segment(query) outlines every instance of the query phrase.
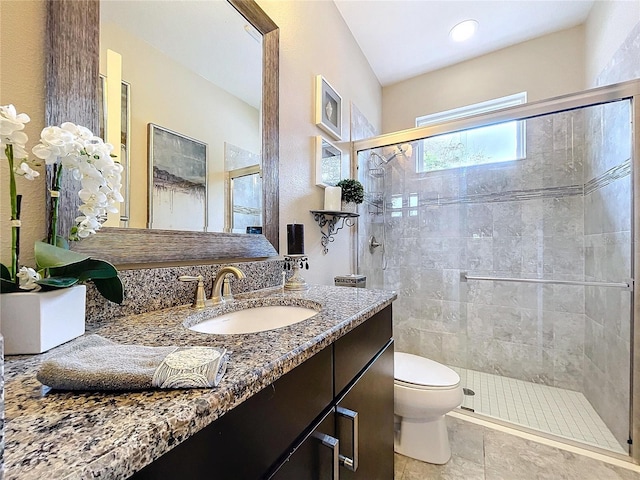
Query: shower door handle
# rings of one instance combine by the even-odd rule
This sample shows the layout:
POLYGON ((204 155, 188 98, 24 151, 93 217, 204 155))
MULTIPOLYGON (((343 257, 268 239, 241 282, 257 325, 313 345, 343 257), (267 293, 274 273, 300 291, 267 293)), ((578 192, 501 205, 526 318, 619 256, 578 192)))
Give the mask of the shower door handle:
POLYGON ((352 459, 343 455, 340 455, 340 464, 349 470, 355 472, 358 467, 358 460, 359 456, 358 451, 359 437, 358 413, 352 410, 337 406, 336 411, 337 415, 351 420, 352 428, 352 459))

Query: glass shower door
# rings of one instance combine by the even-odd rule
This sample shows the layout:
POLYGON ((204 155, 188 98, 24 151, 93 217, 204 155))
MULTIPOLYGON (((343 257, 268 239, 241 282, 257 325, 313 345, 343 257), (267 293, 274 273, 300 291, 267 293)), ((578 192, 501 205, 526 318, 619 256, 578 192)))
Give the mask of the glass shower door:
POLYGON ((626 286, 632 276, 631 253, 631 101, 622 100, 456 132, 413 141, 410 156, 405 143, 358 151, 359 177, 366 189, 366 215, 359 224, 360 272, 367 275, 369 286, 398 290, 399 299, 394 303, 394 334, 397 350, 420 354, 458 370, 468 391, 463 408, 545 432, 622 453, 628 451, 630 398, 631 292, 626 286), (511 135, 513 140, 506 150, 498 135, 511 135))

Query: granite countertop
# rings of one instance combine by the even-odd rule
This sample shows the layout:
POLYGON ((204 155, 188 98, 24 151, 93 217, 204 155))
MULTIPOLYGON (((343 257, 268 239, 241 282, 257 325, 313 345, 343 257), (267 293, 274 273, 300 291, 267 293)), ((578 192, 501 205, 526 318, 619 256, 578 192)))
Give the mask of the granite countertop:
POLYGON ((283 292, 278 288, 245 295, 265 304, 280 300, 299 304, 322 305, 322 309, 312 318, 284 328, 251 334, 211 335, 189 331, 182 324, 193 322, 194 309, 184 306, 121 318, 86 330, 122 343, 165 346, 171 345, 182 346, 198 345, 222 347, 231 351, 231 363, 219 386, 213 389, 157 390, 134 392, 66 392, 54 391, 40 384, 35 377, 39 364, 57 350, 34 356, 7 357, 5 365, 5 479, 83 479, 88 478, 121 479, 126 478, 306 360, 390 304, 396 297, 395 292, 343 287, 313 286, 306 292, 283 292))

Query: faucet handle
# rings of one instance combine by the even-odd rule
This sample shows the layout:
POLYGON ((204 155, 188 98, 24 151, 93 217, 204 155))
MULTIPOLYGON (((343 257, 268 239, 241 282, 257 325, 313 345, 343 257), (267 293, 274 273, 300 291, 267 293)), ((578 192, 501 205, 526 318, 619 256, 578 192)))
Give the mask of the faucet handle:
POLYGON ((230 301, 234 299, 230 286, 230 281, 225 274, 224 280, 223 278, 222 295, 222 300, 225 301, 230 301))
POLYGON ((204 289, 203 277, 201 275, 193 276, 184 275, 177 278, 181 281, 186 282, 198 282, 195 297, 193 302, 192 307, 198 309, 202 309, 205 307, 206 295, 204 289))

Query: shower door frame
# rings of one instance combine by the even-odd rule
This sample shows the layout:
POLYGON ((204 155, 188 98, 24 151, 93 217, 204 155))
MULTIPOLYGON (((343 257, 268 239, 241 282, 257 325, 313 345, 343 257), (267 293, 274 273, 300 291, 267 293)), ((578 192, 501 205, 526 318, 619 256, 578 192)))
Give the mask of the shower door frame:
MULTIPOLYGON (((530 118, 629 99, 631 107, 631 219, 631 288, 634 292, 631 296, 630 321, 631 336, 630 355, 630 372, 629 457, 611 453, 611 455, 640 462, 640 446, 635 446, 631 439, 636 439, 640 443, 640 293, 633 285, 636 272, 640 272, 640 242, 635 233, 640 231, 640 218, 634 214, 640 211, 640 169, 638 164, 640 155, 640 79, 628 81, 507 108, 497 111, 478 115, 430 126, 413 128, 352 142, 351 147, 352 177, 357 179, 358 153, 362 151, 420 140, 430 137, 510 121, 525 120, 530 118), (637 337, 634 332, 639 332, 637 337)), ((359 252, 356 253, 356 263, 359 270, 359 252)))

